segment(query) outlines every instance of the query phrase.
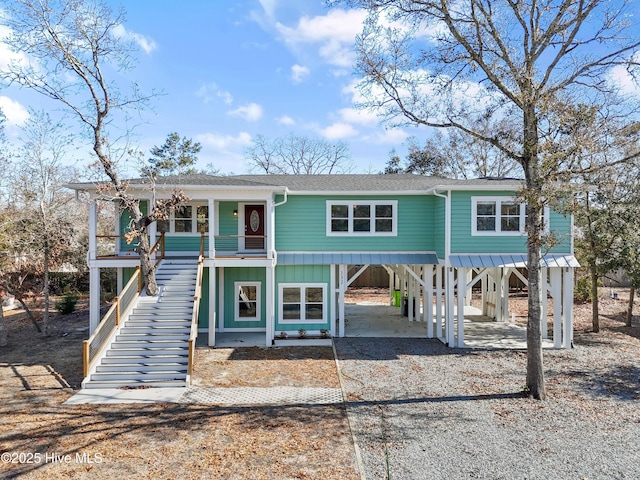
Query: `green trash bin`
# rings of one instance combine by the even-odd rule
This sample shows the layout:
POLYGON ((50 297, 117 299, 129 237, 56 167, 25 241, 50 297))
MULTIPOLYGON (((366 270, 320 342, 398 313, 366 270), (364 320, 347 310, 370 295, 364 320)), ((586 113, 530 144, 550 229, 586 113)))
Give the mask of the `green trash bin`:
POLYGON ((400 307, 401 305, 401 294, 400 290, 394 290, 394 306, 396 307, 400 307))

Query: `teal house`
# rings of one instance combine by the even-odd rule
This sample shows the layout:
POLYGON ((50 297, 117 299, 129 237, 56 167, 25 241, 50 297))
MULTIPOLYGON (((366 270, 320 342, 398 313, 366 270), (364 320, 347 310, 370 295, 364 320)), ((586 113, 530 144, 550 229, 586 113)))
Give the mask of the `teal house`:
MULTIPOLYGON (((164 220, 150 225, 150 237, 158 245, 154 255, 158 265, 159 297, 146 297, 140 280, 134 294, 127 293, 139 263, 135 245, 123 241, 128 227, 128 212, 119 212, 112 236, 97 235, 97 206, 90 202, 90 240, 88 257, 91 279, 91 333, 106 321, 100 319, 100 270, 113 267, 118 271, 120 317, 104 336, 110 339, 87 346, 85 374, 96 382, 116 382, 120 377, 101 360, 120 338, 126 343, 114 357, 135 358, 134 343, 145 345, 147 353, 155 352, 154 339, 177 350, 188 338, 215 347, 218 337, 227 333, 262 335, 266 347, 297 339, 308 344, 349 334, 345 319, 345 292, 360 273, 373 264, 383 266, 389 274, 391 289, 398 288, 407 300, 407 321, 423 322, 425 337, 438 339, 452 347, 464 347, 464 309, 470 304, 471 290, 482 290, 482 315, 501 321, 508 320, 509 280, 514 275, 526 284, 526 234, 524 230, 526 207, 514 199, 522 182, 510 179, 455 180, 414 175, 256 175, 222 176, 195 175, 159 178, 153 190, 142 180, 132 180, 129 189, 143 201, 143 207, 179 188, 191 200, 164 220), (149 328, 158 326, 163 319, 166 338, 149 328)), ((573 255, 572 218, 552 211, 545 211, 546 228, 555 235, 556 243, 542 258, 548 296, 552 301, 553 341, 556 348, 570 348, 572 337, 573 271, 578 265, 573 255)), ((91 184, 76 184, 71 186, 97 200, 100 192, 91 184)), ((146 365, 157 359, 148 354, 146 365)), ((542 334, 548 336, 546 322, 542 334)))

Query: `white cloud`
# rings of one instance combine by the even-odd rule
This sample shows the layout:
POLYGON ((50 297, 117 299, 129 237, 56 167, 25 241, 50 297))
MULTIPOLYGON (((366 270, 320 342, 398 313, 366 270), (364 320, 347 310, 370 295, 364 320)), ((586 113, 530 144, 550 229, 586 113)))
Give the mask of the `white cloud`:
POLYGON ((278 0, 259 0, 259 2, 265 12, 269 17, 273 17, 278 4, 278 0))
POLYGON ((341 122, 337 122, 325 128, 320 130, 321 135, 330 140, 335 140, 347 138, 355 136, 359 133, 351 124, 341 122))
POLYGON ((0 70, 5 71, 11 62, 15 62, 26 63, 27 58, 24 54, 20 53, 16 53, 11 50, 2 40, 7 37, 11 34, 11 30, 4 26, 0 25, 0 70))
POLYGON ((9 125, 21 126, 26 122, 30 115, 26 108, 18 102, 6 96, 0 96, 0 108, 4 114, 9 125))
POLYGON ((250 134, 246 132, 241 132, 235 136, 226 134, 214 133, 213 132, 196 135, 196 140, 204 146, 216 149, 217 151, 224 152, 228 150, 249 145, 252 138, 250 134))
POLYGON ((352 48, 356 35, 361 32, 363 22, 366 17, 366 11, 354 9, 350 10, 338 9, 332 9, 326 15, 313 17, 303 16, 295 27, 290 27, 278 22, 275 26, 284 39, 286 43, 295 46, 302 44, 318 44, 321 57, 330 64, 341 67, 352 67, 354 59, 352 48))
POLYGON ((640 96, 640 85, 623 65, 612 67, 608 74, 608 78, 609 82, 619 89, 622 94, 640 96))
POLYGON ((283 116, 276 118, 276 120, 279 124, 284 125, 293 125, 297 122, 291 117, 287 115, 283 115, 283 116))
POLYGON ((256 121, 260 119, 263 115, 263 111, 262 107, 258 104, 254 103, 249 103, 249 104, 241 106, 234 110, 229 111, 228 114, 233 116, 237 116, 243 118, 248 121, 256 121))
POLYGON ((371 125, 375 124, 379 122, 379 117, 374 113, 370 111, 362 109, 350 108, 344 108, 339 110, 340 117, 344 122, 348 123, 366 125, 371 125))
POLYGON ((214 81, 213 83, 204 84, 196 91, 195 95, 200 98, 202 98, 204 103, 207 104, 211 102, 215 97, 219 98, 227 105, 231 105, 233 102, 233 97, 231 93, 227 91, 220 89, 214 81))
POLYGON ((299 83, 303 81, 305 77, 309 75, 310 71, 307 67, 296 64, 291 67, 291 77, 294 83, 299 83))
POLYGON ((375 143, 384 144, 395 145, 399 145, 406 141, 409 136, 409 134, 403 130, 398 128, 392 128, 390 129, 382 130, 376 134, 373 140, 375 143))
POLYGON ((141 34, 127 30, 124 26, 120 24, 115 26, 113 30, 115 36, 123 39, 132 41, 138 45, 144 52, 148 54, 157 48, 156 42, 152 39, 141 34))

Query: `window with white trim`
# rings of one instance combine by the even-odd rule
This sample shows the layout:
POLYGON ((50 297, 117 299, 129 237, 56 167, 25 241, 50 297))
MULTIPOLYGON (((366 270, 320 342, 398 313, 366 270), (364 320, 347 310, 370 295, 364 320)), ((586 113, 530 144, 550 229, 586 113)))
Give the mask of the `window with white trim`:
POLYGON ((279 284, 279 323, 287 324, 312 323, 317 324, 322 323, 326 323, 327 319, 326 284, 318 283, 292 284, 279 284))
POLYGON ((157 232, 185 234, 205 233, 209 231, 208 209, 208 205, 204 204, 191 204, 182 206, 171 212, 169 218, 165 220, 157 220, 157 232))
MULTIPOLYGON (((525 233, 527 209, 525 204, 515 202, 513 197, 472 197, 472 235, 521 235, 525 233)), ((543 214, 544 229, 548 229, 549 208, 545 207, 543 214)))
POLYGON ((354 236, 365 236, 369 235, 380 236, 397 236, 397 200, 387 201, 327 201, 327 236, 334 236, 347 235, 354 236))
POLYGON ((261 313, 261 282, 234 282, 235 302, 235 306, 234 315, 235 321, 260 321, 261 313))

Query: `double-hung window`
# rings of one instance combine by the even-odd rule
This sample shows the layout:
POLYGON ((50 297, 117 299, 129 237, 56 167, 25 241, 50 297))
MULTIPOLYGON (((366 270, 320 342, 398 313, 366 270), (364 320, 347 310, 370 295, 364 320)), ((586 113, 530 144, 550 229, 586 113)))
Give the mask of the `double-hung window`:
POLYGON ((189 204, 179 207, 171 213, 167 220, 157 220, 157 232, 186 234, 205 233, 209 231, 208 210, 208 205, 189 204))
POLYGON ((472 233, 475 235, 519 235, 524 233, 525 221, 525 205, 515 202, 513 198, 509 197, 472 197, 472 233))
POLYGON ((397 236, 397 200, 388 201, 327 201, 327 236, 334 236, 347 235, 354 236, 397 236))
POLYGON ((311 323, 316 324, 326 323, 327 319, 326 284, 318 283, 310 283, 306 284, 279 284, 279 296, 280 300, 279 311, 279 323, 287 324, 311 323))
POLYGON ((261 282, 234 282, 235 298, 235 304, 234 308, 235 312, 235 321, 259 321, 261 316, 261 282))

